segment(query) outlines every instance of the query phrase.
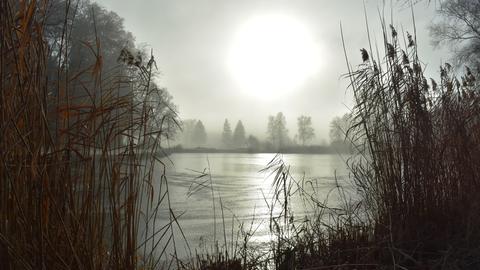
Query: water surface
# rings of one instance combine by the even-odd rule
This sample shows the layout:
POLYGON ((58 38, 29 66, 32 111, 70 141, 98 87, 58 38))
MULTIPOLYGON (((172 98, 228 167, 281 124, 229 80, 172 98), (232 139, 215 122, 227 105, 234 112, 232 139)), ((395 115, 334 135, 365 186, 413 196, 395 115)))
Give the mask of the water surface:
MULTIPOLYGON (((273 194, 272 185, 274 177, 267 172, 260 172, 274 158, 276 154, 200 153, 183 153, 172 155, 164 161, 167 166, 166 170, 171 206, 178 219, 191 250, 207 248, 212 246, 214 238, 221 245, 236 241, 238 226, 244 222, 244 230, 253 229, 256 233, 251 237, 250 242, 262 244, 270 239, 268 221, 273 194)), ((330 191, 338 185, 349 185, 346 181, 348 174, 344 159, 341 155, 317 154, 285 154, 281 157, 290 168, 290 173, 296 181, 304 183, 304 189, 310 192, 316 190, 315 196, 318 200, 325 201, 330 191)), ((308 215, 308 210, 300 200, 293 200, 291 208, 297 218, 308 215)), ((188 254, 181 232, 176 231, 176 245, 180 256, 188 254)), ((160 218, 164 218, 168 213, 167 209, 163 206, 163 213, 160 218)), ((334 195, 328 201, 335 201, 334 195)), ((282 209, 273 209, 278 213, 282 209)), ((160 166, 157 173, 161 175, 160 166)))

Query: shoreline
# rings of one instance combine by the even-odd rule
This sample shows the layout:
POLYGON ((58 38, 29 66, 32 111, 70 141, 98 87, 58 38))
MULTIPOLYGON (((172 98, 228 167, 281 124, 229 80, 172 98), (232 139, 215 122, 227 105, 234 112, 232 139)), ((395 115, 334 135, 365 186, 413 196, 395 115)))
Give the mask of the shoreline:
POLYGON ((307 154, 311 155, 318 154, 352 154, 352 151, 346 151, 346 149, 340 149, 329 147, 322 147, 320 148, 288 148, 276 150, 266 150, 242 148, 238 149, 232 149, 210 148, 206 147, 188 148, 180 148, 176 147, 168 149, 165 149, 165 152, 169 154, 180 153, 218 153, 247 154, 307 154))

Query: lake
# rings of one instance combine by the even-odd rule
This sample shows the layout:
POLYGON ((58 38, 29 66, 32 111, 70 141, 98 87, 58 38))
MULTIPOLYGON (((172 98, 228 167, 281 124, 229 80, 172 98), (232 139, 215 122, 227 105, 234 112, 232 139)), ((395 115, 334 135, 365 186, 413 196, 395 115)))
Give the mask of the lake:
MULTIPOLYGON (((177 217, 191 251, 208 249, 212 247, 215 240, 219 242, 219 246, 236 241, 236 233, 240 224, 244 222, 244 230, 251 228, 256 231, 250 239, 251 243, 260 245, 270 240, 268 220, 270 213, 270 207, 273 196, 272 184, 274 177, 267 172, 260 172, 274 158, 276 154, 190 153, 177 153, 165 158, 166 170, 171 207, 177 217), (210 182, 213 187, 213 197, 211 187, 210 182)), ((316 191, 315 195, 317 199, 323 201, 331 195, 330 191, 338 185, 351 187, 348 178, 348 171, 345 164, 345 156, 325 154, 283 154, 282 158, 285 163, 290 166, 290 174, 298 181, 305 180, 304 190, 316 191)), ((293 200, 290 205, 297 219, 308 215, 309 211, 300 200, 293 200)), ((181 258, 188 254, 184 238, 179 230, 175 230, 175 244, 181 258)), ((169 212, 164 205, 160 218, 166 219, 169 212)), ((337 204, 339 199, 332 195, 329 199, 329 204, 337 204)), ((282 209, 273 209, 277 213, 282 209)), ((162 174, 159 167, 157 174, 162 174)), ((158 224, 166 224, 164 220, 158 224)))

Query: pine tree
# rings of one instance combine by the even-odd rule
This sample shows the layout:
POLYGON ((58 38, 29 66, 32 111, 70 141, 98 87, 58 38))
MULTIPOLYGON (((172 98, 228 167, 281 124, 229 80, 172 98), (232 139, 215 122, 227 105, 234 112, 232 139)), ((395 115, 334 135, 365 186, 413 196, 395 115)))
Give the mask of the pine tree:
POLYGON ((204 125, 203 124, 200 120, 198 120, 195 126, 193 138, 193 142, 197 145, 195 146, 204 146, 206 142, 207 138, 207 137, 204 125))
POLYGON ((245 131, 244 127, 241 121, 238 121, 238 122, 235 128, 233 136, 233 143, 235 147, 240 148, 241 148, 246 146, 246 142, 245 131))
POLYGON ((224 147, 229 148, 232 146, 232 132, 228 119, 225 119, 224 125, 223 127, 222 140, 224 147))

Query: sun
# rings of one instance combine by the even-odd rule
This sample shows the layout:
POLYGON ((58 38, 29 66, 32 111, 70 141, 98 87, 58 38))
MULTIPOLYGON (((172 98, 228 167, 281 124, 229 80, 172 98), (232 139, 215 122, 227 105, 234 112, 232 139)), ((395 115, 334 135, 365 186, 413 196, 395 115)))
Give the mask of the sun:
POLYGON ((306 79, 315 74, 319 67, 318 55, 319 49, 313 38, 306 27, 294 18, 283 15, 264 15, 252 18, 242 25, 234 39, 228 58, 228 65, 235 79, 246 93, 260 98, 272 98, 284 95, 289 92, 297 90, 306 79))

